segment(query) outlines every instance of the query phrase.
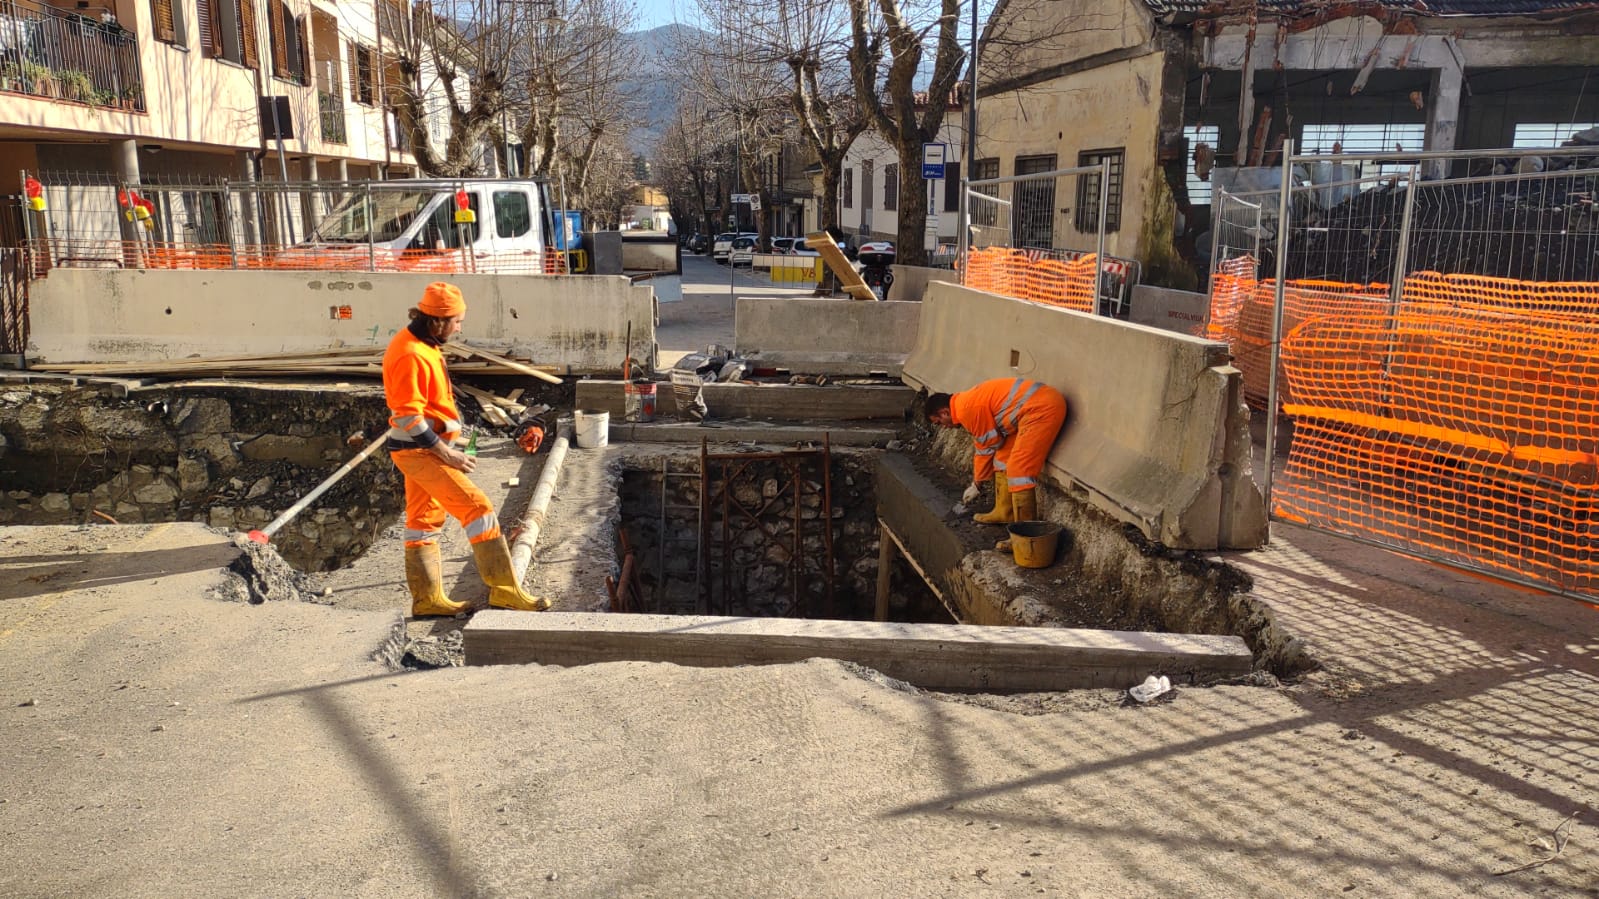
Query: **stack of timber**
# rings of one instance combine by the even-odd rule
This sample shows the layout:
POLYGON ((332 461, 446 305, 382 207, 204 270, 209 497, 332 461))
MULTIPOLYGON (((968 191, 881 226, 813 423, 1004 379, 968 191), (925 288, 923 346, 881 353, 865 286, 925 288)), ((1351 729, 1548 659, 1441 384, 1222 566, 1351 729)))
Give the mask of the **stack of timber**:
MULTIPOLYGON (((217 377, 323 376, 380 378, 384 347, 341 347, 316 351, 110 363, 32 364, 30 370, 81 376, 170 378, 217 377)), ((452 373, 476 375, 527 375, 553 383, 560 383, 556 367, 535 365, 529 360, 523 360, 451 342, 445 346, 448 368, 452 373)))

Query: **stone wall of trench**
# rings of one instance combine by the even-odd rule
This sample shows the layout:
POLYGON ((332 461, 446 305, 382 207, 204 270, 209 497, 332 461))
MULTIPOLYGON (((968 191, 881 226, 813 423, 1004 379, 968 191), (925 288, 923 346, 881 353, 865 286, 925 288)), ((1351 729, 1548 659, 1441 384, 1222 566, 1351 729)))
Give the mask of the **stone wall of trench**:
MULTIPOLYGON (((223 530, 246 531, 264 526, 314 487, 358 450, 352 435, 375 436, 384 428, 387 411, 377 386, 320 390, 210 386, 167 390, 149 388, 124 397, 103 395, 94 389, 35 384, 0 391, 0 524, 136 523, 195 520, 223 530)), ((359 467, 275 535, 273 542, 285 560, 306 571, 333 570, 363 552, 383 529, 395 522, 403 501, 401 481, 388 460, 375 457, 359 467)))

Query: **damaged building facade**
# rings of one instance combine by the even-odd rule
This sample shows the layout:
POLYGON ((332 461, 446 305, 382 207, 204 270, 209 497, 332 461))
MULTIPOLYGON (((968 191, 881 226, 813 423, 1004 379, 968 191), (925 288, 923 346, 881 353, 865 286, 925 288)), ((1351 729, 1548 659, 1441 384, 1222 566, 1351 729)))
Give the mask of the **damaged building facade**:
MULTIPOLYGON (((1599 122, 1599 85, 1589 78, 1599 58, 1599 5, 1531 0, 1428 0, 1416 3, 1219 3, 1196 0, 1032 0, 1011 4, 984 36, 979 78, 977 172, 989 178, 1109 162, 1108 253, 1144 263, 1144 282, 1193 288, 1206 273, 1213 184, 1228 184, 1234 168, 1280 165, 1283 142, 1291 137, 1296 152, 1323 154, 1554 147, 1599 122)), ((1097 195, 1063 197, 1054 211, 1054 246, 1091 251, 1096 234, 1072 208, 1099 201, 1097 195)), ((1433 160, 1423 170, 1424 177, 1475 175, 1484 162, 1433 160)))

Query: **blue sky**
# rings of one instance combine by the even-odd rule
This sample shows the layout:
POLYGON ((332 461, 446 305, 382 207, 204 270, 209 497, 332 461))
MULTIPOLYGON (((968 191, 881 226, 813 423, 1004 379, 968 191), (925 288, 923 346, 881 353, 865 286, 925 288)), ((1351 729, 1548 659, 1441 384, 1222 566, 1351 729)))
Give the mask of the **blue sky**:
POLYGON ((678 13, 674 10, 674 6, 684 9, 685 18, 690 10, 682 0, 637 0, 638 11, 639 15, 636 30, 648 30, 677 21, 678 13))

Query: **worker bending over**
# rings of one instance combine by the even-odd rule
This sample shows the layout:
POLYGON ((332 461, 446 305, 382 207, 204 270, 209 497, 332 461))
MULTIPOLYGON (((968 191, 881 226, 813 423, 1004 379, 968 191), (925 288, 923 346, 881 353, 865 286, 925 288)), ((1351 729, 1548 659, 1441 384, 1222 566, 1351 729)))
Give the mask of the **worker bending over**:
POLYGON ((962 501, 968 504, 978 499, 981 483, 993 475, 995 490, 995 506, 991 512, 974 515, 975 522, 989 524, 1036 520, 1038 513, 1036 495, 1037 478, 1065 420, 1067 406, 1062 393, 1045 384, 1020 378, 1000 378, 983 382, 953 395, 940 393, 929 395, 925 409, 930 423, 946 428, 962 427, 974 437, 973 482, 963 494, 962 501))
POLYGON ((463 428, 440 347, 460 330, 467 308, 460 290, 454 285, 437 281, 427 286, 418 305, 409 311, 411 322, 388 345, 382 365, 384 391, 396 436, 391 437, 388 446, 393 462, 405 477, 405 571, 415 616, 452 615, 464 610, 468 604, 449 600, 443 591, 441 555, 438 540, 448 514, 460 520, 472 546, 479 573, 489 588, 489 605, 514 610, 541 611, 550 607, 548 601, 524 593, 514 572, 510 552, 490 500, 469 478, 477 459, 452 447, 463 428))

